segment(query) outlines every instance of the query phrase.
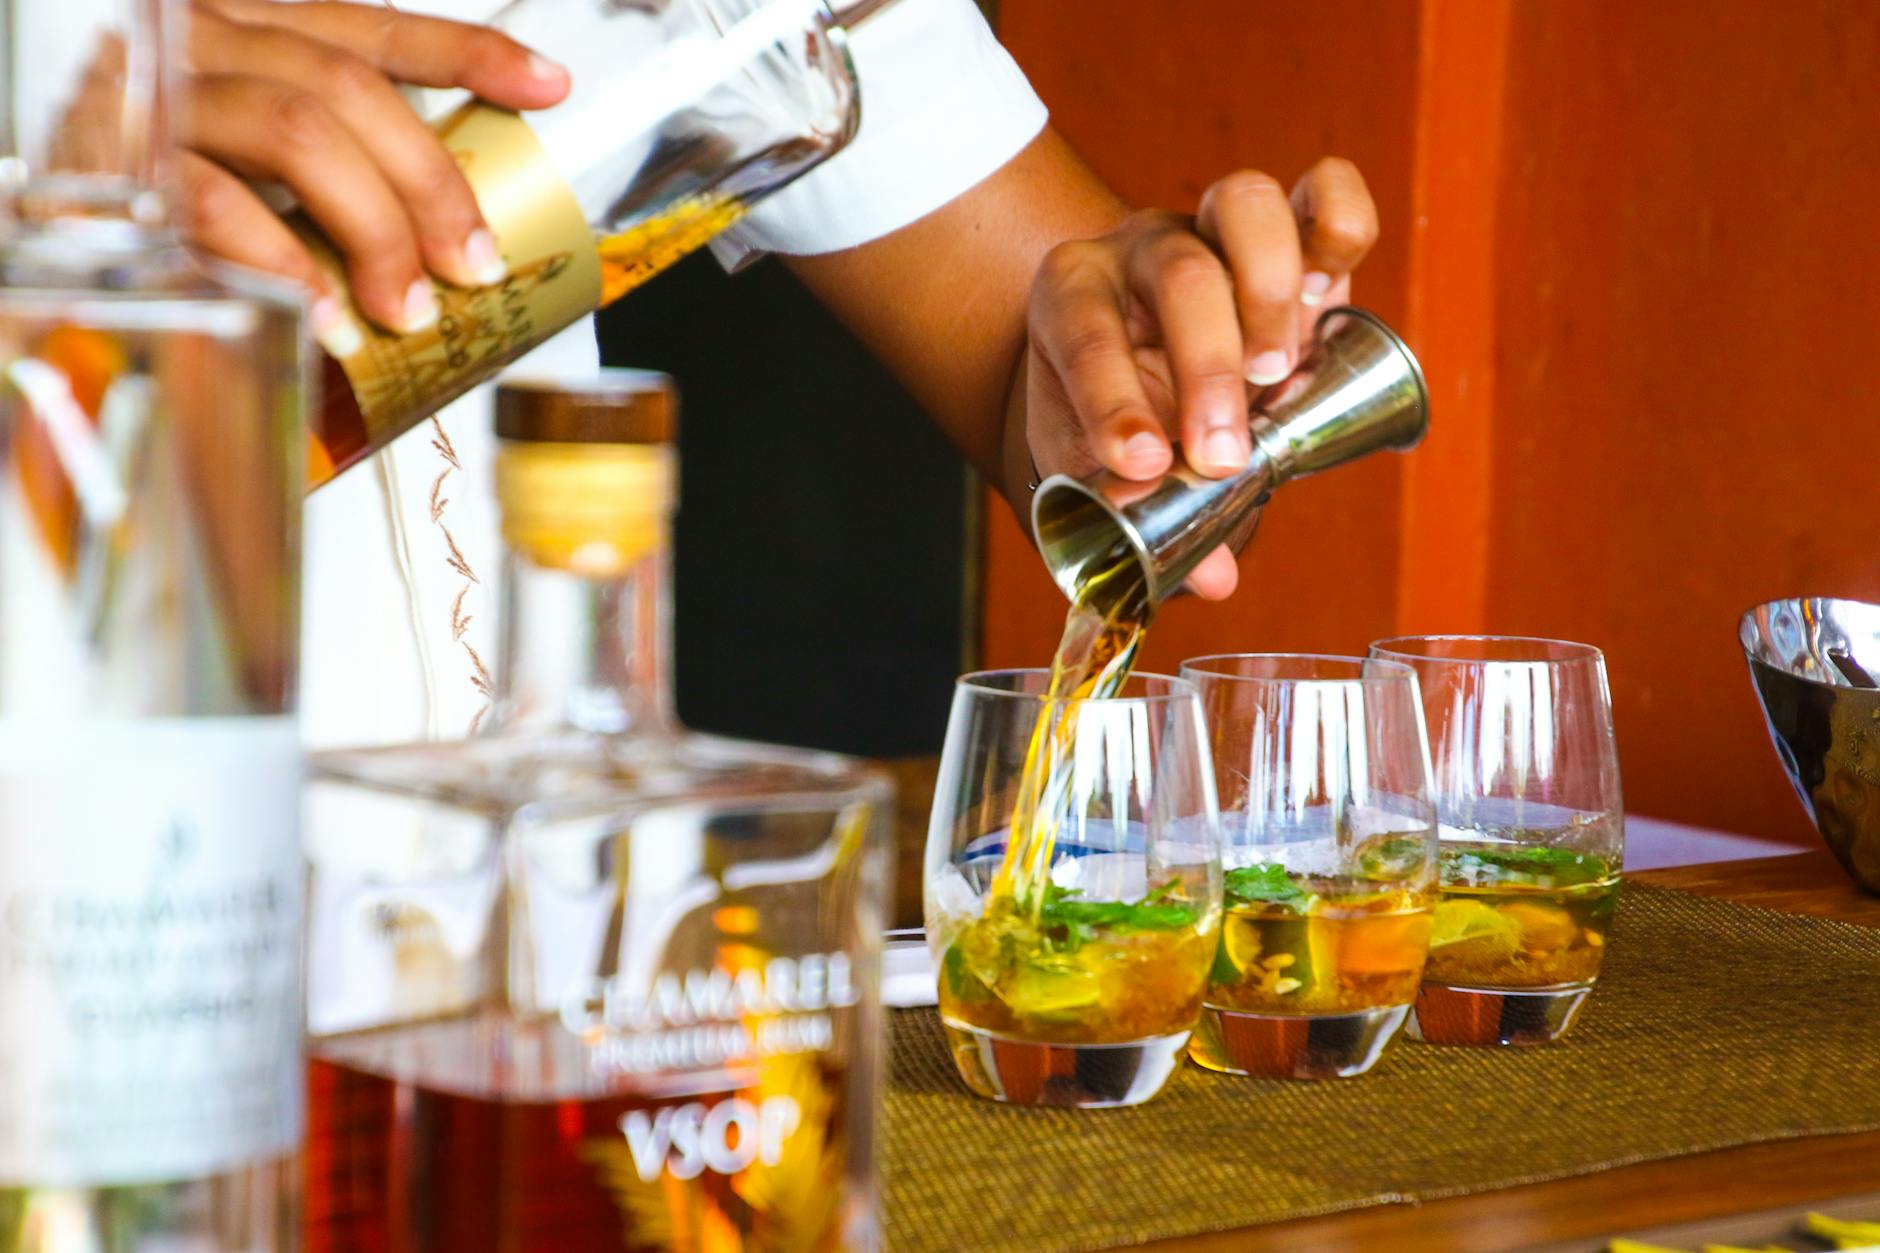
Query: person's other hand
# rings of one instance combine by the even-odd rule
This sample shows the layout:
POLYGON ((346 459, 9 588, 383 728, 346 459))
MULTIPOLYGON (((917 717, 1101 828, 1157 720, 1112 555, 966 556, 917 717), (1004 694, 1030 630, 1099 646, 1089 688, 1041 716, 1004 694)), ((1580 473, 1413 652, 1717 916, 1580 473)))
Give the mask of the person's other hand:
POLYGON ((229 260, 298 280, 314 297, 308 320, 320 338, 342 327, 340 306, 306 249, 250 185, 261 180, 283 183, 343 254, 356 301, 366 316, 393 330, 419 330, 438 316, 426 271, 458 285, 500 282, 504 265, 470 189, 451 155, 395 89, 394 81, 434 87, 461 87, 499 106, 523 109, 554 105, 570 88, 566 71, 493 30, 361 4, 264 0, 193 0, 186 67, 182 173, 184 221, 194 243, 229 260))
MULTIPOLYGON (((1325 157, 1288 192, 1272 177, 1248 170, 1227 175, 1208 188, 1193 219, 1160 212, 1137 213, 1104 238, 1061 243, 1045 258, 1030 296, 1025 437, 1037 473, 1084 475, 1101 468, 1129 480, 1154 481, 1172 466, 1176 442, 1191 468, 1218 478, 1244 468, 1250 454, 1248 427, 1249 386, 1278 382, 1294 369, 1320 310, 1347 301, 1351 274, 1377 239, 1377 213, 1361 174, 1349 161, 1325 157)), ((1234 556, 1224 546, 1205 558, 1188 579, 1193 591, 1212 600, 1230 595, 1238 579, 1234 556)))

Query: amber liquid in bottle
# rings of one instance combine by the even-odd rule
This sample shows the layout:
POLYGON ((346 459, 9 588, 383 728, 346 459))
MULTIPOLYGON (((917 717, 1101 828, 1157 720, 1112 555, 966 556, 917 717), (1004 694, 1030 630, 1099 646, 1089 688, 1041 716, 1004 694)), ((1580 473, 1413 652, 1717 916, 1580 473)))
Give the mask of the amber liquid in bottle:
POLYGON ((820 1250, 841 1239, 847 1084, 829 1055, 795 1054, 728 1068, 715 1089, 660 1095, 628 1089, 595 1095, 574 1043, 555 1027, 519 1028, 472 1016, 329 1041, 310 1059, 306 1253, 468 1253, 473 1250, 554 1250, 558 1253, 619 1253, 623 1250, 820 1250), (384 1046, 430 1053, 425 1080, 398 1077, 384 1046), (494 1073, 493 1029, 519 1050, 508 1060, 527 1076, 494 1073), (460 1086, 445 1086, 444 1055, 464 1062, 460 1086))

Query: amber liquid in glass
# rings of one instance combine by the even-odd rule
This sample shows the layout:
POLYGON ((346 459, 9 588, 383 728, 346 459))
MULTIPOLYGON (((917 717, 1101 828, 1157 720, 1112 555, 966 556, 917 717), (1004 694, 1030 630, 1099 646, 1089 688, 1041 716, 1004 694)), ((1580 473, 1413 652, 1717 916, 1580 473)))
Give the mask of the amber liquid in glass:
POLYGON ((1031 931, 1021 922, 989 923, 967 928, 947 952, 939 982, 939 1005, 944 1018, 955 1023, 1028 1040, 1077 1044, 1118 1044, 1187 1031, 1199 1009, 1205 980, 1202 972, 1213 949, 1213 934, 1199 930, 1192 917, 1185 926, 1097 935, 1074 946, 1053 943, 1046 931, 1031 931), (1013 961, 1006 945, 1025 953, 1024 960, 1013 961), (995 983, 984 982, 980 972, 990 972, 995 983))
MULTIPOLYGON (((1440 897, 1435 912, 1429 960, 1411 1031, 1415 1037, 1436 1043, 1488 1045, 1545 1043, 1565 1035, 1576 1019, 1599 973, 1620 888, 1619 865, 1608 857, 1547 842, 1558 833, 1515 833, 1532 843, 1443 841, 1440 865, 1440 897)), ((1595 820, 1616 823, 1616 815, 1595 820)))
POLYGON ((1221 946, 1208 991, 1208 1003, 1221 1008, 1268 1014, 1342 1014, 1411 1003, 1421 981, 1431 922, 1428 900, 1408 890, 1379 891, 1347 886, 1331 888, 1302 909, 1272 904, 1229 904, 1225 914, 1221 946))
POLYGON ((1354 860, 1359 867, 1375 868, 1375 876, 1289 874, 1279 864, 1262 864, 1227 871, 1222 936, 1190 1054, 1200 1065, 1223 1072, 1306 1078, 1327 1078, 1362 1074, 1372 1066, 1403 1023, 1420 987, 1432 924, 1432 892, 1403 886, 1405 857, 1421 855, 1422 837, 1393 834, 1374 837, 1361 846, 1354 860))
POLYGON ((1523 989, 1577 987, 1592 983, 1599 971, 1619 890, 1619 876, 1606 860, 1592 854, 1565 854, 1556 869, 1540 856, 1560 850, 1541 848, 1528 853, 1487 846, 1478 849, 1445 845, 1441 860, 1441 887, 1427 976, 1433 982, 1484 989, 1523 989))

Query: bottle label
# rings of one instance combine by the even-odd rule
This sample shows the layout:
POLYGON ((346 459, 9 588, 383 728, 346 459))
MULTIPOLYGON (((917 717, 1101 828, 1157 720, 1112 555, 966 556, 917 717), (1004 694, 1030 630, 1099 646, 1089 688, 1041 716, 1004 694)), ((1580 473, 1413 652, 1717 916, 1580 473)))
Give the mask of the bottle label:
MULTIPOLYGON (((409 334, 389 333, 363 316, 348 296, 344 313, 358 333, 360 346, 338 362, 353 390, 366 446, 377 448, 600 304, 603 272, 595 238, 580 204, 526 122, 514 113, 473 101, 439 124, 438 135, 461 167, 495 237, 508 274, 499 285, 465 289, 433 282, 440 315, 428 329, 409 334)), ((312 224, 297 217, 296 230, 339 291, 350 292, 342 259, 312 224)))
POLYGON ((57 728, 0 718, 0 1186, 103 1186, 203 1177, 289 1151, 301 1135, 301 900, 304 876, 298 838, 301 759, 297 724, 291 716, 83 722, 57 728))

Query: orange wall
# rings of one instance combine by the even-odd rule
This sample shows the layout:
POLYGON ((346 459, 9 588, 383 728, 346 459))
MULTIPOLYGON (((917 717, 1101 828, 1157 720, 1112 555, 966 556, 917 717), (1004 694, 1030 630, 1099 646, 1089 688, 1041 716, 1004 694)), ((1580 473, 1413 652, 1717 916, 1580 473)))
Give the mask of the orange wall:
MULTIPOLYGON (((1607 649, 1631 810, 1720 828, 1802 840, 1812 837, 1772 758, 1733 637, 1737 613, 1758 600, 1799 590, 1880 599, 1880 388, 1871 381, 1880 356, 1880 248, 1873 245, 1880 163, 1871 85, 1880 79, 1880 6, 1793 0, 1589 0, 1567 5, 1502 0, 1159 0, 1003 0, 1000 30, 1073 142, 1133 201, 1190 209, 1213 175, 1251 165, 1290 180, 1322 151, 1352 157, 1372 180, 1386 235, 1360 276, 1355 297, 1401 325, 1423 355, 1433 391, 1433 434, 1420 450, 1285 488, 1243 563, 1243 590, 1229 605, 1174 604, 1156 626, 1146 665, 1166 669, 1188 654, 1219 649, 1353 650, 1390 631, 1482 629, 1572 636, 1607 649)), ((1048 657, 1063 609, 1015 525, 994 509, 985 629, 988 664, 1035 664, 1048 657)))

